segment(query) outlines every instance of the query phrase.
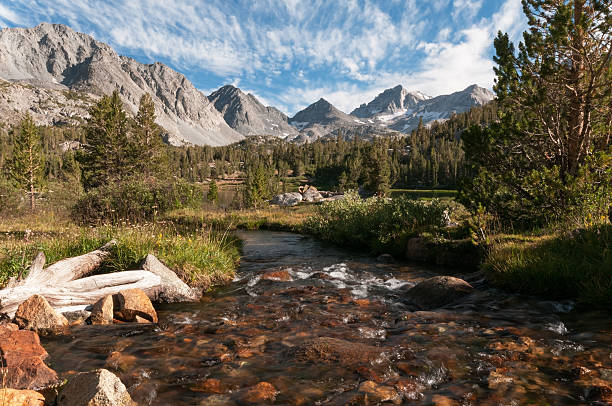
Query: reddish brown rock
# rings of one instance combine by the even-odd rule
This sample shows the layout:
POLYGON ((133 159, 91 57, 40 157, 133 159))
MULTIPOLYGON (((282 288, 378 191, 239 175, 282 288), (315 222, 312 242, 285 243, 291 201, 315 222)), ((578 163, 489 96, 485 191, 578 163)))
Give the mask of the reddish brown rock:
POLYGON ((277 397, 278 392, 275 387, 271 384, 267 382, 259 382, 259 383, 245 390, 240 397, 241 399, 241 403, 252 404, 258 404, 266 402, 272 402, 277 397))
POLYGON ((438 406, 459 406, 458 402, 446 396, 438 395, 434 395, 432 398, 433 405, 438 406))
POLYGON ((133 367, 137 359, 138 358, 132 355, 128 355, 124 354, 119 351, 113 351, 107 358, 104 365, 108 368, 116 371, 127 372, 133 369, 133 367))
POLYGON ((114 309, 113 298, 109 295, 97 301, 93 306, 90 318, 92 324, 98 325, 109 324, 113 324, 114 313, 114 309))
POLYGON ((372 401, 383 402, 390 402, 398 404, 402 401, 401 397, 397 391, 393 388, 389 386, 379 385, 372 381, 364 381, 359 387, 359 392, 368 393, 368 400, 372 401))
POLYGON ((193 391, 206 393, 211 394, 225 394, 229 392, 230 388, 229 386, 224 384, 218 379, 209 378, 205 380, 190 388, 193 391))
POLYGON ((440 307, 451 303, 475 291, 470 284, 461 279, 449 276, 437 276, 425 280, 419 283, 407 291, 407 295, 410 301, 424 309, 430 309, 440 307))
POLYGON ((15 323, 22 329, 32 330, 43 333, 54 333, 59 331, 68 326, 68 320, 61 314, 52 308, 44 297, 37 295, 33 295, 24 302, 20 304, 15 314, 15 323))
POLYGON ((266 280, 288 282, 293 280, 288 270, 284 269, 279 269, 281 270, 274 270, 268 271, 261 275, 261 279, 266 280))
POLYGON ((136 322, 138 317, 149 322, 157 323, 158 321, 157 314, 150 300, 144 291, 137 289, 129 289, 119 292, 116 296, 115 305, 115 317, 121 320, 129 322, 136 322))
POLYGON ((19 330, 15 330, 9 325, 2 325, 0 328, 0 354, 2 354, 2 364, 6 367, 7 373, 3 383, 7 387, 18 389, 24 389, 39 390, 51 387, 60 383, 60 380, 55 372, 47 366, 44 362, 48 354, 41 345, 38 335, 34 331, 19 330))
POLYGON ((0 405, 5 406, 43 406, 45 400, 44 396, 37 392, 32 390, 20 390, 4 388, 0 390, 0 405))

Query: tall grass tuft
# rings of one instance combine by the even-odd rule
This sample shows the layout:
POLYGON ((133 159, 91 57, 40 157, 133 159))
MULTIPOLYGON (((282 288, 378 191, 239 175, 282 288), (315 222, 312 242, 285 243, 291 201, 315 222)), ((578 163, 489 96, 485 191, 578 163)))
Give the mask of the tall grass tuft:
POLYGON ((612 225, 597 225, 587 228, 528 240, 508 241, 495 244, 486 259, 483 268, 491 280, 499 286, 524 293, 546 296, 552 298, 575 298, 581 303, 610 308, 612 304, 612 225))

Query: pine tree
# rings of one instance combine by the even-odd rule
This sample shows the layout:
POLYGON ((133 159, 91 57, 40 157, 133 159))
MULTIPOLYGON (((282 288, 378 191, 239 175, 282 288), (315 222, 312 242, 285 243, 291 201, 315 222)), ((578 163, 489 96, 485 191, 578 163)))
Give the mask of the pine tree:
POLYGON ((167 173, 168 160, 166 152, 166 148, 161 137, 161 129, 156 123, 155 106, 152 98, 147 92, 140 98, 139 109, 136 116, 132 135, 133 149, 132 158, 134 161, 136 174, 146 177, 164 177, 167 173))
POLYGON ((209 184, 209 189, 207 195, 207 199, 210 203, 217 204, 218 200, 218 187, 216 182, 213 178, 209 184))
POLYGON ((119 94, 116 89, 111 96, 104 96, 91 108, 86 130, 86 142, 83 147, 83 152, 79 157, 83 173, 83 181, 85 189, 89 189, 119 181, 132 175, 136 166, 133 157, 133 146, 129 143, 128 128, 128 120, 119 94))
POLYGON ((494 43, 496 51, 494 59, 496 79, 494 88, 500 107, 499 120, 486 128, 474 127, 462 135, 466 157, 474 179, 465 179, 462 188, 462 201, 473 208, 482 205, 507 220, 530 224, 556 221, 565 217, 582 215, 589 211, 602 211, 600 206, 587 207, 592 201, 609 201, 611 179, 610 139, 612 128, 612 39, 611 34, 612 12, 608 1, 583 0, 546 1, 542 0, 523 0, 523 6, 530 28, 516 51, 507 34, 499 33, 494 43))
POLYGON ((21 122, 14 145, 13 158, 10 167, 10 174, 15 183, 29 195, 30 209, 34 211, 36 195, 39 191, 43 180, 44 162, 41 149, 42 151, 41 141, 36 127, 31 116, 27 113, 21 122))

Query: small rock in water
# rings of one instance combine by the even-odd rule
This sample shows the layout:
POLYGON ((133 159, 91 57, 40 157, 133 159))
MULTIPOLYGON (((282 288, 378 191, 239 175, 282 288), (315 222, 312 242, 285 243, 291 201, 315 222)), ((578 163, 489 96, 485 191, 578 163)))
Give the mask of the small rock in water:
POLYGON ((114 311, 116 317, 122 321, 131 322, 150 322, 157 323, 158 319, 157 314, 150 300, 144 291, 140 289, 130 289, 119 292, 116 296, 117 302, 114 311))
POLYGON ((388 254, 383 254, 377 257, 377 262, 382 263, 393 263, 394 261, 394 259, 392 255, 388 254))
POLYGON ((79 311, 75 311, 65 312, 61 314, 68 320, 70 326, 74 326, 79 325, 85 323, 87 319, 91 316, 91 312, 90 312, 86 310, 77 310, 79 311))
POLYGON ((32 390, 20 390, 14 389, 4 388, 0 390, 0 404, 3 406, 43 406, 45 400, 44 396, 37 392, 32 390))
POLYGON ((455 277, 447 276, 437 276, 425 280, 419 283, 407 291, 407 295, 410 301, 422 308, 429 309, 440 307, 452 303, 459 299, 472 293, 474 289, 470 284, 463 280, 455 277))
POLYGON ((111 372, 105 369, 98 369, 90 372, 81 373, 71 378, 58 397, 58 406, 132 406, 133 402, 125 386, 118 377, 111 372))
POLYGON ((38 332, 47 334, 56 333, 68 326, 69 322, 65 317, 52 308, 44 297, 38 295, 34 295, 20 304, 15 314, 15 323, 22 329, 33 330, 38 332))
POLYGON ((101 324, 112 324, 114 316, 114 309, 113 298, 109 295, 97 301, 93 306, 90 319, 92 324, 96 325, 101 324))
POLYGON ((253 404, 259 404, 263 402, 269 401, 273 401, 276 397, 278 393, 275 387, 271 384, 267 382, 259 382, 258 384, 245 390, 242 395, 241 398, 242 403, 253 404))
POLYGON ((260 279, 264 280, 268 280, 288 282, 293 280, 293 279, 288 270, 284 269, 279 269, 281 270, 274 270, 268 271, 261 275, 260 279))
POLYGON ((401 404, 402 400, 398 392, 393 388, 389 386, 379 385, 372 381, 364 381, 359 387, 359 391, 365 393, 369 394, 368 400, 379 402, 391 402, 397 404, 401 404))

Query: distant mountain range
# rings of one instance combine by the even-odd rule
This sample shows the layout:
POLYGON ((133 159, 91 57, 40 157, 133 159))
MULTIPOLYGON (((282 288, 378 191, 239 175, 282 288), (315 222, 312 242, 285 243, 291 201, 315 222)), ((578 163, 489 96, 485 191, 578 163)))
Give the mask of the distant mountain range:
POLYGON ((88 115, 87 110, 100 96, 118 88, 128 111, 133 114, 137 111, 139 99, 146 92, 153 96, 156 106, 157 121, 167 132, 166 139, 170 144, 226 145, 254 135, 269 135, 295 142, 308 142, 321 138, 343 136, 350 138, 356 135, 366 138, 406 134, 416 128, 421 120, 424 125, 447 119, 454 113, 460 113, 493 100, 494 95, 486 89, 473 85, 461 91, 446 95, 431 97, 417 91, 409 91, 400 85, 382 92, 371 101, 346 114, 322 98, 290 118, 275 107, 263 105, 256 97, 230 85, 224 86, 206 97, 183 75, 160 63, 142 64, 130 58, 119 55, 109 46, 63 25, 43 23, 33 29, 9 28, 0 30, 0 116, 6 122, 16 122, 24 111, 29 111, 39 124, 68 124, 81 122, 88 115))

